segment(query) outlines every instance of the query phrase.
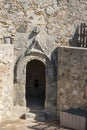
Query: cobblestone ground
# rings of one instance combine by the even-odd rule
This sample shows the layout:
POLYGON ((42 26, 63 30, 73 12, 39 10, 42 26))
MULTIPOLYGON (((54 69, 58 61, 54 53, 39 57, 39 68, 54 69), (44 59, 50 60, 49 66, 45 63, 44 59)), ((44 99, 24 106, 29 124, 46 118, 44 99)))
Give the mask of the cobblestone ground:
POLYGON ((58 126, 58 121, 54 121, 42 122, 38 122, 34 120, 30 119, 32 120, 21 120, 13 121, 5 122, 0 125, 0 130, 68 130, 70 129, 66 129, 62 127, 59 125, 58 126))

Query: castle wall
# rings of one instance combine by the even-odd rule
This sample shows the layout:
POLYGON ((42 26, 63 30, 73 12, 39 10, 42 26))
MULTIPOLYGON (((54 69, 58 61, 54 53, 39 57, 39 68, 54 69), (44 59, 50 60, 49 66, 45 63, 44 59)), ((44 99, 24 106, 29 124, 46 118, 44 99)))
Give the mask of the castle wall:
MULTIPOLYGON (((4 39, 2 38, 8 36, 9 36, 14 40, 12 40, 14 44, 15 50, 15 59, 16 61, 21 54, 22 54, 25 49, 29 47, 29 46, 32 42, 33 38, 35 37, 33 33, 33 35, 31 35, 34 28, 37 26, 40 28, 40 33, 38 37, 40 43, 42 47, 46 54, 50 57, 52 52, 56 46, 73 44, 71 43, 72 40, 76 31, 78 25, 79 25, 82 23, 86 23, 87 21, 87 1, 85 0, 39 0, 5 0, 1 0, 0 3, 0 29, 1 27, 0 40, 4 39)), ((78 42, 78 40, 75 36, 76 39, 73 39, 78 42)))
POLYGON ((13 64, 14 60, 13 51, 13 46, 11 45, 1 45, 0 48, 0 122, 6 120, 11 120, 12 118, 13 112, 12 114, 13 106, 13 94, 14 96, 13 91, 13 64))
MULTIPOLYGON (((63 70, 62 67, 65 68, 65 66, 61 64, 66 61, 67 63, 66 69, 67 68, 68 69, 71 65, 71 59, 68 63, 68 58, 73 57, 73 54, 69 53, 65 60, 62 58, 66 52, 62 53, 62 48, 58 48, 58 64, 57 61, 57 49, 55 49, 59 46, 66 46, 64 45, 71 46, 77 46, 79 38, 78 37, 78 26, 80 26, 82 22, 83 23, 87 23, 87 0, 0 0, 0 45, 2 49, 2 44, 7 44, 3 46, 3 53, 13 53, 10 51, 12 51, 8 44, 14 44, 14 96, 14 105, 17 105, 16 104, 21 106, 25 105, 25 94, 24 96, 25 91, 24 86, 25 88, 25 79, 26 75, 25 71, 26 65, 30 60, 32 58, 32 54, 30 54, 32 44, 35 42, 38 42, 39 48, 43 55, 49 59, 51 67, 49 67, 48 62, 46 67, 48 75, 47 78, 47 84, 49 84, 49 86, 47 92, 47 96, 49 100, 46 102, 46 106, 48 106, 54 111, 56 111, 56 94, 57 88, 56 84, 57 80, 57 66, 58 68, 58 74, 61 75, 59 71, 64 71, 64 73, 68 74, 67 70, 63 70), (49 77, 50 73, 52 73, 52 77, 49 77), (9 49, 4 50, 5 46, 9 49), (28 50, 28 55, 30 56, 25 55, 28 50), (25 58, 27 62, 24 61, 24 57, 25 58), (20 97, 20 94, 22 98, 18 98, 20 97)), ((67 84, 68 81, 69 85, 71 85, 72 80, 71 75, 73 70, 71 69, 69 73, 70 75, 70 80, 64 78, 64 80, 62 79, 63 77, 58 76, 58 110, 65 108, 63 109, 73 106, 74 103, 78 106, 80 106, 77 104, 80 104, 82 108, 84 106, 79 103, 75 102, 74 102, 76 100, 74 98, 71 104, 69 105, 70 98, 68 101, 68 96, 66 95, 65 94, 69 93, 69 97, 73 97, 72 93, 70 88, 74 89, 71 87, 69 88, 69 92, 68 92, 64 89, 63 82, 67 84), (61 96, 61 92, 60 92, 63 87, 64 95, 61 96), (59 103, 62 100, 63 103, 59 103), (68 106, 66 103, 67 100, 68 106), (61 88, 61 84, 62 82, 62 86, 61 88)), ((78 72, 82 79, 84 76, 86 79, 86 75, 83 71, 85 66, 85 64, 81 65, 82 62, 78 61, 78 66, 83 67, 80 73, 78 69, 74 70, 76 74, 72 74, 77 78, 78 78, 78 72)), ((81 49, 82 50, 76 49, 79 50, 75 52, 77 58, 80 53, 83 54, 85 53, 85 50, 81 49)), ((34 57, 39 60, 44 60, 44 58, 40 59, 41 54, 39 52, 38 54, 34 52, 35 53, 34 57)), ((13 62, 11 57, 7 55, 2 59, 3 61, 8 59, 12 61, 13 62)), ((8 84, 12 86, 12 82, 9 82, 10 78, 9 78, 8 82, 3 82, 6 83, 5 87, 7 89, 6 85, 8 84)), ((79 87, 76 87, 79 89, 76 89, 73 93, 76 93, 80 91, 79 87)), ((80 96, 80 100, 82 101, 82 100, 84 96, 80 96)), ((12 64, 9 63, 9 65, 12 69, 12 64)), ((6 112, 6 108, 4 105, 3 107, 6 112)), ((83 79, 79 80, 79 82, 83 81, 81 80, 83 79)), ((3 118, 5 119, 5 117, 3 114, 3 118)), ((4 103, 3 100, 1 104, 4 103)), ((79 86, 80 83, 78 83, 78 86, 79 86)), ((85 60, 84 58, 84 62, 86 62, 85 60)), ((0 56, 2 56, 1 53, 0 56)), ((2 60, 1 63, 3 63, 2 60)), ((11 81, 13 81, 12 78, 11 81)), ((75 84, 77 84, 76 81, 75 84)), ((11 105, 10 102, 9 105, 11 105)), ((7 70, 6 73, 8 72, 7 70)))
POLYGON ((58 50, 58 77, 57 94, 57 107, 59 111, 61 110, 65 110, 71 108, 80 108, 87 109, 87 49, 79 48, 63 47, 59 47, 58 50))

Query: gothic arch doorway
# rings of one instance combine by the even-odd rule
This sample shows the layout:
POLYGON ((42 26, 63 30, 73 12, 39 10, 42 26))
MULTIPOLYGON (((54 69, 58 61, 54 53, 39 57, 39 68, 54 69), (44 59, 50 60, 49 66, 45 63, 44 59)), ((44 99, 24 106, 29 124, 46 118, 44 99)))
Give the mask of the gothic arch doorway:
POLYGON ((45 67, 44 63, 40 62, 42 61, 36 60, 31 60, 31 61, 27 63, 26 70, 26 106, 32 110, 33 109, 43 109, 45 104, 45 86, 46 84, 45 81, 46 83, 45 78, 46 80, 45 73, 45 67))

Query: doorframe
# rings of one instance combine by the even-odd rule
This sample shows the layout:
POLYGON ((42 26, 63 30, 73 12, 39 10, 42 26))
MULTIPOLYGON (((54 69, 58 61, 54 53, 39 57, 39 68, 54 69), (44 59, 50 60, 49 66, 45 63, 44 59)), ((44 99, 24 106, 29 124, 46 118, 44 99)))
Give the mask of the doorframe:
POLYGON ((37 51, 33 52, 29 53, 31 54, 25 55, 20 56, 20 60, 19 58, 17 65, 15 72, 16 70, 16 74, 15 76, 16 80, 15 87, 16 85, 15 99, 16 105, 20 105, 26 107, 26 94, 25 96, 26 92, 26 88, 25 90, 26 86, 25 88, 26 80, 26 67, 27 63, 31 61, 32 60, 38 60, 42 62, 45 66, 45 73, 46 81, 45 92, 46 90, 45 95, 45 102, 44 109, 49 109, 47 108, 51 109, 50 107, 51 101, 49 99, 50 91, 50 87, 53 81, 53 67, 51 61, 45 54, 41 52, 36 52, 37 51))
MULTIPOLYGON (((41 66, 43 66, 43 71, 42 71, 43 72, 44 83, 43 83, 44 85, 43 85, 44 93, 43 93, 44 94, 43 96, 44 96, 43 102, 44 101, 43 110, 45 106, 45 98, 46 98, 46 67, 45 67, 45 64, 43 64, 43 62, 39 60, 35 59, 34 60, 31 60, 27 63, 27 65, 26 65, 26 84, 25 84, 25 87, 26 87, 26 84, 27 84, 27 74, 29 75, 29 70, 28 73, 27 73, 27 69, 29 69, 29 66, 28 65, 31 62, 35 61, 37 62, 40 63, 41 66), (28 66, 28 68, 27 67, 28 66)), ((26 98, 26 107, 27 107, 27 100, 29 100, 26 98)), ((27 89, 25 88, 27 94, 27 89)), ((34 66, 32 67, 33 70, 34 66)), ((37 71, 37 68, 36 68, 36 71, 37 71)), ((39 68, 38 68, 38 71, 39 71, 39 68)), ((31 81, 34 81, 31 79, 31 81)), ((27 95, 25 95, 26 97, 27 95)), ((35 65, 35 64, 32 64, 35 65)), ((28 86, 28 87, 30 87, 28 86)), ((41 72, 41 71, 40 71, 41 72)), ((40 92, 39 93, 40 93, 40 92)), ((38 96, 37 96, 38 97, 38 96)), ((39 107, 39 106, 38 106, 39 107)), ((31 109, 32 110, 32 109, 31 109)))

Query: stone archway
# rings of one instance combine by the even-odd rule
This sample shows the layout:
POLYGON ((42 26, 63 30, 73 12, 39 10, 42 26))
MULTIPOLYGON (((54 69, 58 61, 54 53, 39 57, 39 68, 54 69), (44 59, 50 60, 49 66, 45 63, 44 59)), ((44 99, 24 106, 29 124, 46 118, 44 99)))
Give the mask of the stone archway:
POLYGON ((15 73, 16 75, 14 76, 15 80, 14 78, 15 83, 14 84, 15 94, 14 103, 15 101, 15 106, 19 106, 26 110, 26 102, 27 104, 26 99, 26 67, 28 63, 34 60, 37 60, 45 66, 45 95, 44 108, 44 112, 45 110, 47 114, 48 113, 54 116, 54 113, 56 116, 56 85, 54 81, 53 72, 53 67, 51 61, 43 52, 38 51, 34 50, 36 51, 32 51, 28 53, 25 52, 24 55, 21 55, 17 62, 17 65, 15 67, 15 73))
POLYGON ((26 104, 27 108, 32 109, 30 110, 37 109, 42 109, 44 108, 45 100, 45 85, 46 85, 45 81, 46 83, 45 78, 46 78, 45 75, 45 66, 41 61, 37 60, 31 60, 31 61, 27 63, 26 70, 26 104))
POLYGON ((46 82, 45 86, 46 90, 44 91, 46 91, 45 95, 46 93, 45 100, 45 108, 47 108, 48 103, 47 103, 49 100, 48 96, 50 91, 49 90, 50 88, 49 87, 53 80, 53 72, 51 63, 48 57, 42 53, 38 52, 33 52, 29 54, 24 56, 21 56, 18 62, 17 63, 16 69, 15 72, 16 72, 15 79, 15 101, 14 101, 16 105, 26 106, 26 97, 25 99, 26 95, 26 88, 25 90, 26 82, 26 68, 27 64, 33 60, 37 60, 43 64, 44 64, 45 68, 45 76, 46 82))

